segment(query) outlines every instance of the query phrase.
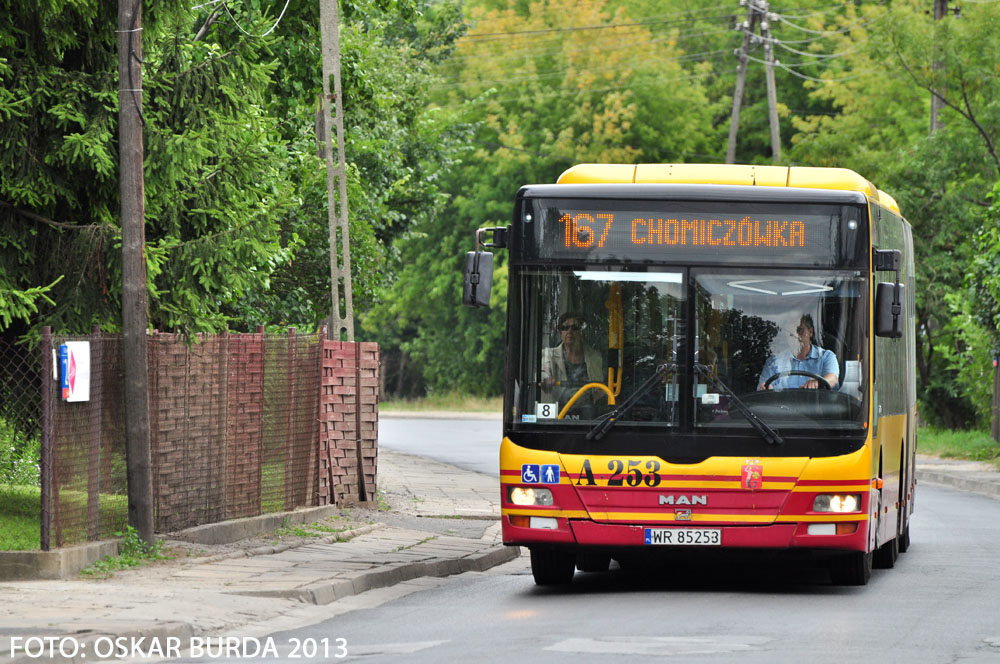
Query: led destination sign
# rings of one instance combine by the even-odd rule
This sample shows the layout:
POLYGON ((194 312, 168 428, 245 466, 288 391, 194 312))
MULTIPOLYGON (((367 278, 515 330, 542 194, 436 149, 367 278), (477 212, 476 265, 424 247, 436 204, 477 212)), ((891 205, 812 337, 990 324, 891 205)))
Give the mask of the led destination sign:
MULTIPOLYGON (((806 246, 806 225, 803 220, 755 219, 745 215, 742 219, 671 218, 635 217, 628 219, 629 215, 617 215, 626 218, 618 222, 630 228, 630 244, 634 246, 645 245, 718 247, 763 247, 778 248, 806 246)), ((583 212, 575 214, 565 213, 558 219, 564 230, 563 247, 589 249, 596 244, 596 248, 603 248, 616 221, 615 214, 593 214, 583 212)))
POLYGON ((716 263, 781 264, 822 267, 860 267, 864 265, 864 227, 858 222, 863 210, 856 207, 828 204, 742 203, 725 202, 643 201, 533 199, 523 218, 522 257, 528 260, 619 261, 716 263))

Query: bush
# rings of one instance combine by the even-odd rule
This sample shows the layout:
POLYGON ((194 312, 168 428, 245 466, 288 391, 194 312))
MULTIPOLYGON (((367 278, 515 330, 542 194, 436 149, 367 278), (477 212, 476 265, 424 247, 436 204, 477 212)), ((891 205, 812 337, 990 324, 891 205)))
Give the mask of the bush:
POLYGON ((29 437, 18 430, 6 420, 0 418, 0 484, 40 486, 40 471, 39 467, 41 450, 40 437, 29 437))

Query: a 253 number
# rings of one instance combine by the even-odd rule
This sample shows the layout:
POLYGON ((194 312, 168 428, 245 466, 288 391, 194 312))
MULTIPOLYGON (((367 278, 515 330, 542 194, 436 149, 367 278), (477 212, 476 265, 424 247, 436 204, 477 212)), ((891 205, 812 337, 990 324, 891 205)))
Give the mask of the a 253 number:
MULTIPOLYGON (((607 462, 607 470, 611 472, 607 482, 607 486, 622 486, 637 487, 641 485, 648 487, 654 487, 659 485, 662 479, 658 472, 661 467, 660 461, 654 459, 645 461, 631 459, 627 460, 613 459, 607 462)), ((584 485, 593 486, 597 484, 590 460, 586 458, 576 485, 584 485)))

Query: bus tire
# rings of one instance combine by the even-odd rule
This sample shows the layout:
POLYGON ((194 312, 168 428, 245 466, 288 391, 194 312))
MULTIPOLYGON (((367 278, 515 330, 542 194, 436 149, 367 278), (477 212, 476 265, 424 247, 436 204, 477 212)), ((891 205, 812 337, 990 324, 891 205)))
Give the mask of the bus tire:
POLYGON ((905 553, 909 549, 910 543, 910 532, 909 525, 908 521, 903 530, 903 533, 899 537, 899 553, 905 553))
POLYGON ((549 585, 563 585, 570 584, 574 576, 576 564, 576 558, 574 554, 556 550, 531 548, 530 553, 531 570, 536 585, 544 586, 549 585))
POLYGON ((867 584, 871 576, 873 567, 873 552, 851 552, 831 560, 829 569, 832 581, 835 585, 852 586, 862 586, 867 584))
POLYGON ((893 568, 898 557, 900 540, 898 536, 876 548, 874 553, 873 566, 879 569, 889 569, 893 568))

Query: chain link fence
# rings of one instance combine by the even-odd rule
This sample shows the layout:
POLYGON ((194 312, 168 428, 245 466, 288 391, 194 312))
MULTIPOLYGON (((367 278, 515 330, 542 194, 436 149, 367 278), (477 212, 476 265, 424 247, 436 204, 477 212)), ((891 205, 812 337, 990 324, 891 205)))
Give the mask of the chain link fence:
POLYGON ((0 338, 0 550, 27 550, 40 548, 40 505, 41 501, 40 472, 41 436, 41 369, 38 350, 26 344, 17 344, 0 338))
MULTIPOLYGON (((89 336, 54 336, 51 348, 57 352, 65 342, 89 342, 89 401, 68 402, 60 396, 59 370, 48 383, 52 389, 50 401, 51 425, 51 482, 44 482, 46 466, 43 456, 42 548, 109 538, 123 531, 128 521, 123 394, 123 368, 120 336, 95 332, 89 336), (50 518, 45 520, 47 492, 50 518)), ((46 352, 43 336, 42 354, 46 352)))

